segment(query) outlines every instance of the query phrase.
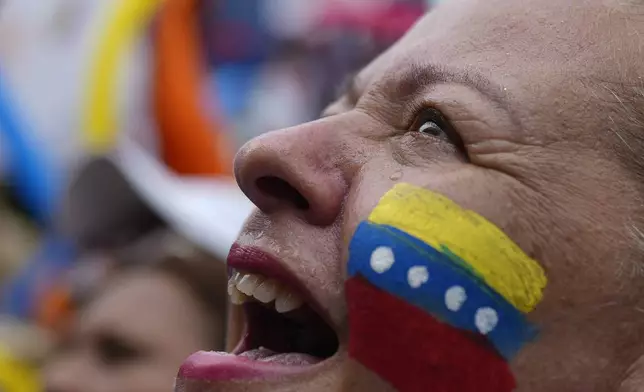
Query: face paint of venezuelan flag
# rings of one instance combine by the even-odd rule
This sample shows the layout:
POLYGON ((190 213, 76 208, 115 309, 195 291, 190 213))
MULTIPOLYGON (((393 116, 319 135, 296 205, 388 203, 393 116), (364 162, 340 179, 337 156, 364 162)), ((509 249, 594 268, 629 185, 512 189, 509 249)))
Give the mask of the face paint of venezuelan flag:
POLYGON ((369 217, 369 221, 375 224, 394 227, 424 242, 429 246, 451 258, 454 263, 482 278, 487 285, 498 293, 520 311, 526 313, 532 310, 541 299, 546 283, 544 271, 538 263, 530 258, 498 228, 484 218, 472 211, 464 210, 445 197, 425 189, 406 184, 399 184, 384 196, 369 217))
POLYGON ((530 258, 498 228, 476 213, 462 209, 445 197, 425 189, 406 184, 399 184, 385 195, 366 221, 359 225, 350 244, 348 270, 349 276, 360 275, 372 284, 421 308, 454 327, 485 336, 502 356, 509 359, 519 350, 523 343, 533 338, 537 332, 523 316, 540 302, 546 282, 545 273, 539 264, 530 258))
POLYGON ((437 390, 448 392, 508 392, 515 389, 515 382, 507 362, 528 341, 536 336, 536 329, 525 317, 540 301, 547 281, 543 270, 537 262, 531 259, 499 229, 478 214, 463 209, 445 197, 425 189, 406 184, 398 184, 382 198, 367 220, 359 225, 349 246, 348 277, 345 287, 348 307, 350 332, 349 356, 373 371, 401 392, 437 390))

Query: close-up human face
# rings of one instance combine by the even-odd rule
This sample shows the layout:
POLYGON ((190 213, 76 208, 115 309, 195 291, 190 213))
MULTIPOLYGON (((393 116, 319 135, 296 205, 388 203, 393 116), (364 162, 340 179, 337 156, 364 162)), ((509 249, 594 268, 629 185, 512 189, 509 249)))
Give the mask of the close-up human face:
POLYGON ((222 335, 221 325, 215 327, 211 324, 185 283, 165 273, 153 272, 137 272, 118 277, 105 288, 100 295, 83 310, 76 321, 66 345, 47 366, 45 373, 46 390, 53 392, 154 392, 171 391, 176 369, 191 352, 212 345, 211 336, 222 335))
MULTIPOLYGON (((349 321, 360 309, 347 304, 346 290, 348 247, 359 223, 366 220, 383 195, 398 183, 408 183, 446 197, 465 210, 473 211, 497 227, 543 268, 547 281, 541 302, 525 317, 540 330, 507 364, 519 391, 636 391, 644 373, 640 359, 644 353, 641 270, 641 185, 639 173, 641 119, 636 105, 642 92, 644 69, 641 60, 644 5, 635 1, 477 0, 447 0, 416 24, 403 39, 357 74, 347 93, 329 107, 319 120, 260 136, 244 146, 236 156, 235 173, 240 186, 258 208, 246 225, 228 260, 234 279, 233 303, 245 302, 247 323, 233 325, 230 336, 245 336, 233 357, 214 354, 197 354, 179 371, 178 390, 189 392, 224 391, 387 391, 396 389, 373 368, 354 359, 350 352, 358 346, 349 321), (243 352, 270 344, 271 354, 243 352), (257 305, 277 297, 274 310, 257 305), (236 273, 253 274, 241 282, 236 273), (238 294, 251 291, 257 300, 238 294), (292 332, 292 323, 305 332, 292 332)), ((389 341, 365 342, 393 356, 402 355, 389 341)), ((412 390, 432 391, 432 380, 413 380, 423 384, 412 390)), ((379 321, 392 326, 406 322, 405 318, 379 321)), ((371 329, 383 328, 375 321, 371 329)))

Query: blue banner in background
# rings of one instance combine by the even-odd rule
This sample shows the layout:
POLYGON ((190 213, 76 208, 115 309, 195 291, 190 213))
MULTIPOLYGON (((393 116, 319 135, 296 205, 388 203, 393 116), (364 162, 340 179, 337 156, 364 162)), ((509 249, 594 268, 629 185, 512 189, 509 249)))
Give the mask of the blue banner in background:
POLYGON ((9 160, 7 164, 9 181, 25 209, 30 213, 42 224, 48 223, 56 203, 61 179, 56 177, 56 172, 52 164, 47 158, 47 152, 40 148, 37 140, 30 140, 30 137, 34 137, 23 115, 19 110, 17 103, 11 95, 0 68, 0 135, 5 142, 9 160))
POLYGON ((26 262, 25 267, 12 279, 5 284, 2 290, 2 296, 0 304, 0 313, 14 316, 21 319, 30 319, 34 317, 39 295, 45 288, 42 284, 52 284, 71 267, 76 257, 75 249, 71 243, 55 235, 51 235, 43 241, 40 248, 32 258, 26 262))
POLYGON ((202 40, 208 64, 212 67, 228 64, 257 64, 265 61, 273 50, 276 41, 266 26, 262 11, 265 7, 262 0, 228 0, 226 1, 202 1, 201 6, 202 40))

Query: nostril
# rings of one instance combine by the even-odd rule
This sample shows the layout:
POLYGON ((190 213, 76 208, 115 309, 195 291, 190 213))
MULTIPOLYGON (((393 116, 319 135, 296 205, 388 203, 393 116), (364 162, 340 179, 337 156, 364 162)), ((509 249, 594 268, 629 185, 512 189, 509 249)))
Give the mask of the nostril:
POLYGON ((298 209, 303 210, 308 210, 310 205, 307 199, 295 188, 286 181, 278 177, 270 176, 265 176, 257 179, 256 184, 257 188, 263 193, 274 198, 291 203, 298 209))

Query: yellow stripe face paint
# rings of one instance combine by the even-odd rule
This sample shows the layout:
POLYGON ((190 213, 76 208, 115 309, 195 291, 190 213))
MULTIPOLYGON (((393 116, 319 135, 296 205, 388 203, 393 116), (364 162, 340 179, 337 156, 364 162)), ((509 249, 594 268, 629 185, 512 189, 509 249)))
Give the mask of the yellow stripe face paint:
POLYGON ((116 89, 119 72, 127 50, 133 48, 135 40, 141 35, 163 0, 121 0, 117 6, 114 14, 107 23, 107 27, 101 36, 97 48, 90 75, 87 106, 82 123, 91 152, 101 153, 112 147, 116 140, 116 134, 120 128, 116 107, 117 95, 116 89))
POLYGON ((452 260, 479 277, 490 287, 522 313, 529 313, 542 300, 542 292, 547 283, 545 272, 539 264, 528 256, 502 231, 477 213, 463 209, 446 197, 428 190, 408 184, 398 184, 384 196, 368 218, 370 222, 381 225, 391 226, 419 239, 437 250, 450 256, 452 260))

